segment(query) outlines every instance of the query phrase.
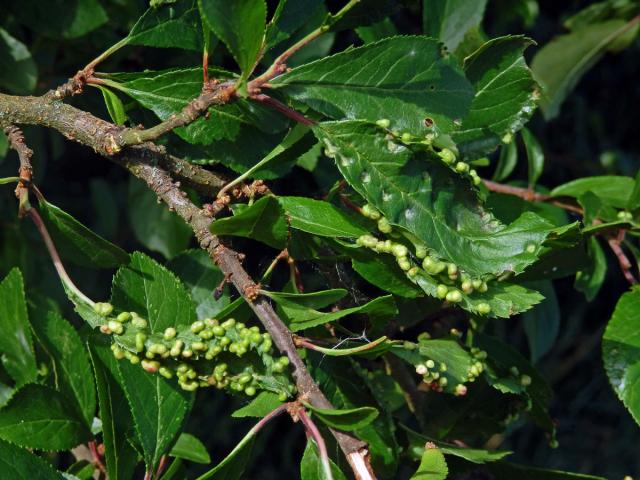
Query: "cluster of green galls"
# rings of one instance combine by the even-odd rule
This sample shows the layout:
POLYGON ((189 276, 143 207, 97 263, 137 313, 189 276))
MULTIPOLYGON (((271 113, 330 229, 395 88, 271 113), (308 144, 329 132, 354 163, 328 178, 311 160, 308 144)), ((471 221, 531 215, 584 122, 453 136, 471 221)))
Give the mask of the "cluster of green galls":
POLYGON ((288 357, 275 357, 271 336, 267 333, 261 333, 257 326, 248 327, 232 318, 221 322, 216 319, 208 318, 196 321, 188 325, 167 328, 161 333, 151 333, 147 320, 135 312, 122 312, 112 317, 113 307, 110 303, 95 303, 94 310, 106 319, 99 329, 102 333, 115 336, 111 348, 116 359, 127 359, 133 364, 139 364, 146 372, 158 374, 168 379, 176 377, 181 388, 192 392, 201 387, 214 387, 253 396, 260 390, 267 390, 277 393, 283 402, 296 391, 287 374, 288 357))
MULTIPOLYGON (((414 279, 420 274, 425 274, 434 278, 439 282, 435 293, 438 298, 453 303, 457 303, 463 300, 462 293, 470 294, 476 291, 483 293, 489 290, 486 281, 481 279, 474 279, 459 269, 456 264, 442 261, 429 252, 425 246, 415 245, 414 257, 421 263, 419 267, 409 254, 409 248, 405 245, 387 238, 382 240, 372 235, 361 235, 355 243, 380 253, 391 254, 395 257, 399 267, 404 271, 410 279, 414 279)), ((370 204, 365 204, 361 209, 362 215, 377 222, 378 229, 383 235, 392 233, 392 227, 386 218, 370 204)), ((488 303, 482 302, 474 306, 476 313, 487 316, 491 311, 491 307, 488 303)))
POLYGON ((391 139, 398 140, 406 145, 416 145, 429 148, 432 151, 447 165, 454 171, 462 175, 468 175, 471 179, 474 185, 479 185, 482 181, 475 170, 471 168, 469 164, 463 161, 458 160, 454 151, 446 147, 437 149, 434 148, 433 144, 436 134, 430 133, 423 137, 418 137, 408 132, 401 132, 394 130, 389 130, 391 123, 389 119, 380 119, 376 121, 376 125, 388 131, 391 139))

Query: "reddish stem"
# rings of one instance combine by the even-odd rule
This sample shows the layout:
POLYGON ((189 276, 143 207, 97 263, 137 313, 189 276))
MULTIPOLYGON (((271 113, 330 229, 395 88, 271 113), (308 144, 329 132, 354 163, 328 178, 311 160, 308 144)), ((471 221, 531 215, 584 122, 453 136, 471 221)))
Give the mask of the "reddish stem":
POLYGON ((168 459, 167 455, 163 455, 160 459, 156 472, 156 478, 159 478, 166 468, 168 464, 168 459))
POLYGON ((268 106, 301 124, 308 126, 312 126, 316 124, 316 122, 306 117, 299 112, 293 109, 281 102, 265 94, 255 94, 250 96, 251 99, 264 104, 268 106))
POLYGON ((97 446, 96 441, 92 440, 93 441, 87 442, 92 455, 94 464, 102 473, 106 475, 106 469, 102 461, 102 457, 99 452, 97 446))
POLYGON ((331 471, 328 454, 325 442, 316 425, 306 413, 305 409, 300 409, 297 413, 309 434, 314 440, 318 447, 320 457, 327 473, 330 474, 331 471))

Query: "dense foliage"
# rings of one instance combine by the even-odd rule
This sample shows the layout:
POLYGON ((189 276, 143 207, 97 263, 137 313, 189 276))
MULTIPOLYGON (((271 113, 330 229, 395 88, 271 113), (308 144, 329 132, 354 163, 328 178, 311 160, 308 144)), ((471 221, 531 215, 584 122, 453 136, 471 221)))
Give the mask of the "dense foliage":
POLYGON ((640 3, 630 0, 547 6, 535 0, 353 0, 345 2, 314 0, 150 0, 0 1, 0 427, 0 476, 4 479, 233 479, 237 478, 524 479, 603 479, 640 473, 636 449, 640 419, 640 179, 637 142, 637 92, 624 92, 637 76, 640 3), (596 412, 607 426, 582 423, 596 412))

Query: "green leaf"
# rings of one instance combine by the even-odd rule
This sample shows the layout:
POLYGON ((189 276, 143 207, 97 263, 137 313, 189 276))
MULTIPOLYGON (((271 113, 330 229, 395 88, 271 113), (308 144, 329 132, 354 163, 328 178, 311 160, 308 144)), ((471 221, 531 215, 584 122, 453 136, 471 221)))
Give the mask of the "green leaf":
MULTIPOLYGON (((240 181, 249 178, 260 178, 267 179, 280 177, 289 172, 299 157, 304 154, 317 142, 314 136, 305 125, 298 124, 291 128, 287 133, 280 143, 273 148, 267 155, 249 168, 239 177, 234 180, 234 185, 240 181)), ((236 168, 245 169, 240 165, 228 164, 230 168, 236 168)))
POLYGON ((379 297, 363 305, 331 312, 327 313, 319 311, 305 304, 307 299, 304 294, 288 294, 281 292, 273 292, 263 291, 262 293, 269 297, 277 303, 283 319, 291 331, 295 332, 316 326, 335 321, 352 314, 368 314, 371 318, 387 319, 397 315, 397 309, 394 301, 391 295, 379 297))
MULTIPOLYGON (((636 175, 635 180, 634 187, 632 192, 628 200, 626 209, 632 211, 640 208, 640 170, 636 175)), ((1 156, 1 148, 0 146, 0 158, 1 156)))
POLYGON ((82 418, 69 409, 67 398, 58 392, 42 385, 30 384, 20 389, 0 412, 0 438, 23 447, 51 451, 68 450, 90 439, 91 435, 82 418))
POLYGON ((229 288, 226 284, 223 288, 221 297, 216 300, 214 292, 225 276, 215 264, 204 250, 197 250, 189 250, 180 254, 167 263, 167 267, 176 274, 188 289, 195 306, 197 319, 215 318, 217 314, 230 304, 229 288))
POLYGON ((308 403, 304 403, 307 408, 313 412, 318 419, 330 427, 340 430, 347 431, 352 431, 360 429, 368 425, 378 417, 379 413, 374 407, 361 407, 349 409, 322 409, 315 407, 308 403))
POLYGON ((492 179, 499 182, 504 180, 510 176, 516 166, 518 158, 517 146, 515 142, 509 142, 509 143, 501 147, 498 162, 492 179))
POLYGON ((370 232, 361 225, 355 215, 350 215, 327 202, 304 197, 278 197, 278 202, 284 210, 289 227, 319 236, 355 238, 370 232))
POLYGON ((250 75, 255 65, 263 45, 265 34, 267 7, 264 0, 235 0, 231 2, 224 0, 198 0, 201 14, 209 27, 227 46, 239 65, 245 80, 250 75))
POLYGON ((261 418, 265 416, 283 403, 279 398, 279 395, 268 391, 263 391, 247 405, 233 412, 231 416, 236 418, 253 417, 261 418))
POLYGON ((462 129, 453 133, 452 137, 464 157, 478 158, 494 150, 501 142, 508 143, 512 138, 514 133, 521 129, 531 116, 536 106, 537 92, 537 85, 524 59, 523 52, 533 41, 523 36, 506 36, 493 39, 487 42, 470 56, 465 59, 465 72, 476 91, 469 113, 462 121, 462 129))
POLYGON ((139 252, 133 252, 130 264, 119 269, 113 280, 111 303, 120 311, 134 311, 148 320, 151 333, 163 332, 166 328, 178 325, 190 324, 196 320, 194 307, 190 295, 176 276, 151 258, 139 252))
POLYGON ((277 302, 292 302, 302 307, 313 308, 313 309, 324 308, 334 304, 346 296, 348 292, 346 289, 332 289, 307 293, 272 292, 264 292, 277 302))
POLYGON ((479 25, 483 18, 487 0, 478 0, 470 2, 466 0, 423 0, 423 33, 428 36, 438 39, 444 43, 449 50, 453 52, 462 41, 466 33, 471 29, 479 25))
POLYGON ((498 461, 513 453, 509 451, 495 451, 465 447, 460 447, 454 444, 440 441, 423 435, 412 430, 401 424, 401 428, 407 433, 410 445, 410 452, 413 457, 422 458, 426 443, 430 442, 436 445, 440 451, 446 455, 462 458, 472 463, 481 464, 498 461))
POLYGON ((4 29, 0 27, 0 87, 16 94, 27 94, 33 91, 36 85, 37 75, 37 66, 26 46, 21 42, 12 36, 4 29))
POLYGON ((612 385, 618 396, 627 408, 635 420, 640 424, 640 398, 637 394, 640 390, 640 289, 635 288, 621 296, 605 331, 603 338, 603 358, 607 374, 612 385))
POLYGON ((536 78, 542 84, 544 93, 541 102, 541 107, 544 115, 547 120, 554 118, 559 113, 561 104, 574 88, 582 76, 594 65, 599 61, 613 42, 633 28, 638 19, 628 22, 621 20, 613 20, 588 25, 567 34, 559 36, 547 44, 537 52, 532 61, 532 69, 536 78))
POLYGON ((537 182, 543 170, 545 157, 542 147, 536 138, 527 128, 523 128, 521 132, 521 136, 523 140, 528 160, 528 180, 529 186, 533 187, 537 182))
POLYGON ((488 273, 499 274, 506 271, 519 273, 536 260, 544 240, 550 232, 551 225, 536 214, 527 212, 508 226, 502 224, 489 213, 483 210, 474 192, 468 188, 468 183, 439 160, 435 161, 414 154, 404 146, 386 139, 377 127, 358 121, 321 123, 315 130, 316 134, 336 156, 336 164, 349 184, 388 219, 390 223, 406 229, 445 260, 453 262, 470 275, 481 276, 488 273))
POLYGON ((118 362, 121 383, 124 389, 130 408, 133 419, 137 437, 142 447, 144 460, 148 470, 155 470, 161 457, 168 453, 173 443, 181 432, 186 417, 192 406, 193 396, 179 387, 175 382, 170 382, 161 376, 147 373, 138 365, 133 365, 128 362, 118 362))
POLYGON ((128 210, 131 227, 137 240, 148 249, 162 254, 169 259, 187 248, 193 233, 183 220, 173 213, 163 204, 159 204, 156 197, 144 183, 131 176, 128 192, 128 210))
MULTIPOLYGON (((301 480, 329 480, 327 473, 326 473, 321 460, 318 447, 314 441, 309 437, 302 459, 301 458, 300 470, 301 480)), ((336 464, 329 458, 329 466, 333 480, 346 480, 347 478, 336 464)))
POLYGON ((127 440, 129 432, 132 428, 133 421, 125 395, 120 385, 117 361, 114 357, 109 347, 103 343, 91 342, 89 350, 94 370, 97 389, 100 417, 102 424, 102 436, 105 449, 104 455, 107 471, 111 480, 130 480, 137 462, 137 453, 127 440))
POLYGON ((424 295, 423 291, 411 281, 408 278, 404 271, 400 269, 395 258, 389 255, 379 254, 363 248, 361 249, 352 249, 348 253, 351 259, 353 269, 361 276, 370 283, 380 288, 396 295, 408 298, 415 298, 424 295))
POLYGON ((200 17, 196 0, 184 0, 174 4, 163 6, 159 8, 150 8, 139 19, 123 42, 128 45, 138 45, 162 48, 178 48, 186 50, 200 51, 202 47, 202 31, 200 17))
POLYGON ((174 457, 183 459, 202 464, 209 464, 211 461, 209 454, 201 441, 194 436, 186 433, 182 433, 171 450, 169 455, 174 457))
POLYGON ((271 20, 267 26, 265 37, 265 43, 267 47, 272 47, 280 43, 288 38, 307 23, 311 19, 318 9, 322 7, 324 2, 321 0, 280 0, 271 20))
POLYGON ((0 440, 0 470, 5 480, 63 480, 64 478, 61 473, 53 469, 49 463, 38 456, 23 449, 4 441, 0 440))
POLYGON ((21 22, 27 25, 39 34, 55 38, 73 39, 83 36, 104 24, 108 19, 107 13, 98 0, 51 0, 44 2, 37 0, 25 0, 17 8, 13 7, 13 12, 21 22))
POLYGON ((587 192, 591 192, 597 196, 601 200, 603 204, 618 208, 625 208, 634 189, 634 179, 630 177, 620 176, 596 176, 581 178, 556 187, 549 194, 554 197, 569 196, 577 199, 587 192))
POLYGON ((73 217, 51 203, 41 200, 40 205, 41 214, 47 225, 54 241, 59 247, 63 257, 80 265, 91 267, 108 268, 115 268, 128 262, 130 258, 125 251, 98 235, 79 222, 73 217))
POLYGON ((598 293, 604 282, 607 270, 607 261, 603 250, 595 236, 588 239, 588 251, 591 262, 589 267, 576 273, 574 288, 579 291, 585 294, 587 301, 592 301, 598 293))
POLYGON ((442 452, 436 447, 430 447, 428 446, 423 453, 420 464, 417 471, 411 478, 411 480, 445 480, 449 473, 446 461, 442 452))
MULTIPOLYGON (((144 107, 152 111, 162 120, 166 120, 173 115, 180 113, 190 102, 201 94, 203 78, 202 68, 190 68, 142 72, 109 74, 102 80, 106 85, 131 97, 144 107)), ((280 113, 254 102, 241 98, 236 101, 223 106, 212 106, 208 112, 208 118, 202 117, 186 126, 174 130, 181 138, 190 143, 208 145, 215 141, 223 139, 233 140, 239 137, 242 125, 252 125, 267 133, 280 133, 288 126, 288 120, 280 113)), ((233 74, 222 70, 210 68, 209 72, 211 76, 221 80, 233 78, 233 74)))
POLYGON ((95 385, 88 355, 78 334, 71 324, 55 311, 44 312, 38 309, 30 315, 34 333, 39 342, 52 361, 56 380, 57 388, 70 398, 75 400, 77 410, 84 419, 87 428, 91 427, 95 415, 96 405, 95 385))
POLYGON ((275 88, 332 118, 357 118, 372 121, 387 118, 393 130, 405 131, 422 136, 431 131, 425 124, 425 118, 432 119, 439 130, 446 133, 454 128, 453 119, 465 117, 473 96, 473 89, 460 70, 453 58, 442 56, 438 42, 426 37, 412 36, 390 38, 348 50, 296 68, 274 79, 271 83, 275 88))
POLYGON ((117 95, 109 89, 105 87, 98 85, 97 87, 101 90, 109 115, 115 124, 120 125, 124 125, 127 119, 127 117, 123 103, 117 95))
POLYGON ((287 224, 277 199, 272 196, 266 196, 261 198, 250 207, 233 216, 214 221, 210 226, 210 231, 216 235, 229 235, 240 236, 260 241, 276 249, 281 249, 285 247, 288 234, 287 224))
POLYGON ((446 367, 446 371, 440 372, 440 376, 447 378, 448 383, 444 390, 449 393, 453 393, 457 385, 468 382, 469 370, 475 362, 474 358, 454 340, 437 339, 433 340, 421 340, 415 349, 406 348, 402 345, 397 345, 390 351, 415 367, 431 360, 440 368, 443 363, 446 367))
MULTIPOLYGON (((375 404, 375 400, 367 388, 363 388, 366 384, 363 377, 353 368, 354 362, 342 358, 332 358, 331 361, 324 361, 318 364, 312 373, 320 388, 337 409, 350 409, 365 405, 375 404)), ((356 437, 368 443, 368 448, 371 455, 373 469, 381 478, 397 478, 396 473, 399 452, 399 448, 395 438, 395 428, 394 423, 390 416, 383 413, 376 418, 372 423, 354 432, 356 437)))
MULTIPOLYGON (((521 285, 504 281, 496 281, 489 284, 489 289, 483 293, 475 290, 470 294, 462 293, 462 300, 458 305, 466 310, 474 312, 478 311, 479 304, 486 303, 490 306, 490 312, 487 316, 494 317, 507 318, 511 316, 528 310, 533 306, 541 302, 544 298, 540 293, 521 285)), ((420 272, 415 278, 416 283, 428 294, 433 297, 437 297, 437 288, 439 281, 432 277, 424 273, 420 272)))
POLYGON ((15 380, 17 388, 35 380, 37 376, 36 363, 29 326, 25 297, 23 279, 20 271, 16 268, 11 270, 0 284, 0 328, 3 333, 0 337, 0 349, 2 365, 10 376, 15 380))
POLYGON ((474 337, 474 345, 482 350, 486 351, 488 355, 486 361, 488 365, 485 373, 489 383, 492 387, 503 393, 524 394, 531 400, 531 406, 530 415, 539 426, 553 435, 555 434, 555 426, 551 419, 547 410, 552 397, 552 391, 547 382, 535 368, 515 349, 494 337, 478 333, 474 337), (510 370, 514 367, 518 368, 519 375, 527 375, 531 381, 530 385, 523 385, 521 377, 514 377, 510 370))
POLYGON ((549 281, 540 281, 529 285, 537 290, 545 297, 544 300, 523 314, 522 319, 524 328, 527 335, 527 340, 532 362, 536 363, 551 349, 559 333, 561 317, 558 301, 553 284, 549 281))
POLYGON ((197 480, 240 480, 249 462, 251 455, 254 441, 259 429, 254 426, 242 439, 234 448, 219 464, 196 479, 197 480))

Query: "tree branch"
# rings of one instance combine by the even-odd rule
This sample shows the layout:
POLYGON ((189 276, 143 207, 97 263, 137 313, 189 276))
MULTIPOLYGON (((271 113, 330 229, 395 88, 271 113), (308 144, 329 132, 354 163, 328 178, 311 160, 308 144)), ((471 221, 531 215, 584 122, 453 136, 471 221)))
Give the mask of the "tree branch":
POLYGON ((584 214, 583 209, 577 206, 560 201, 549 195, 539 193, 529 189, 502 184, 488 180, 483 179, 483 183, 489 190, 493 192, 506 194, 516 196, 530 202, 544 202, 553 204, 563 209, 580 215, 584 214))
MULTIPOLYGON (((275 312, 267 299, 259 295, 259 288, 241 265, 238 253, 226 247, 209 230, 211 216, 206 210, 202 210, 192 203, 166 170, 160 166, 161 150, 155 145, 148 143, 128 147, 122 150, 118 141, 124 129, 58 101, 53 101, 48 97, 18 97, 0 94, 0 117, 12 123, 21 123, 46 126, 57 130, 68 138, 90 147, 103 156, 124 167, 141 180, 191 227, 200 244, 245 299, 271 336, 278 349, 289 358, 299 394, 316 407, 330 409, 332 405, 320 390, 296 350, 291 333, 275 312)), ((368 450, 365 443, 347 433, 331 430, 358 478, 367 479, 375 478, 370 467, 368 450)), ((180 172, 188 175, 189 171, 180 172)))
MULTIPOLYGON (((93 115, 59 101, 46 96, 40 97, 25 97, 13 96, 0 93, 0 118, 9 119, 11 123, 44 126, 56 130, 69 139, 91 148, 98 153, 108 157, 114 154, 114 146, 118 148, 114 138, 122 128, 112 124, 93 115)), ((157 163, 170 172, 173 177, 182 181, 187 185, 206 195, 213 196, 221 187, 227 183, 226 179, 210 171, 190 163, 182 159, 166 153, 163 148, 149 143, 147 147, 149 161, 157 163)))
POLYGON ((30 207, 29 202, 29 189, 32 179, 33 170, 31 162, 33 151, 26 145, 22 131, 17 127, 13 125, 9 125, 3 129, 9 141, 10 147, 17 152, 20 164, 19 171, 19 181, 15 191, 16 196, 19 200, 19 218, 24 217, 30 207))

